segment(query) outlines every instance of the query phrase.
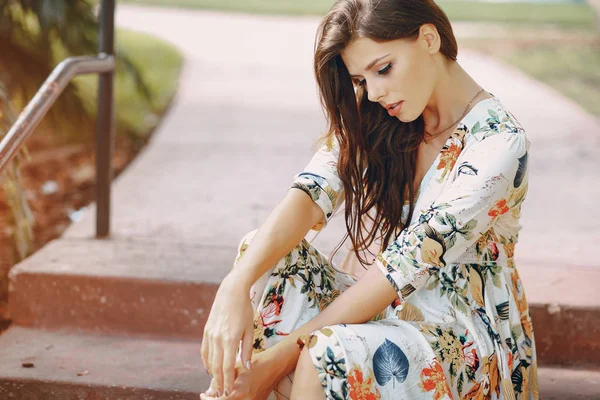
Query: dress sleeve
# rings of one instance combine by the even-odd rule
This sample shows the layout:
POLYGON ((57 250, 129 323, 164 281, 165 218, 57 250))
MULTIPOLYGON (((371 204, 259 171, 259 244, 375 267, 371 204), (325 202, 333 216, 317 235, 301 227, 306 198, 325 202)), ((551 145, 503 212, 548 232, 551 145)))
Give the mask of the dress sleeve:
POLYGON ((524 133, 503 132, 485 138, 469 147, 460 155, 457 176, 444 190, 428 209, 421 211, 414 223, 404 229, 392 244, 377 256, 376 264, 385 275, 398 294, 401 300, 423 287, 430 276, 434 275, 443 267, 454 262, 472 246, 502 215, 513 211, 518 212, 527 190, 527 154, 530 144, 524 133))
POLYGON ((343 202, 343 186, 337 171, 337 166, 339 154, 339 145, 336 138, 332 136, 326 140, 314 155, 303 171, 295 175, 291 187, 302 190, 308 194, 312 199, 323 211, 324 217, 316 224, 311 229, 319 232, 331 218, 333 214, 343 202))

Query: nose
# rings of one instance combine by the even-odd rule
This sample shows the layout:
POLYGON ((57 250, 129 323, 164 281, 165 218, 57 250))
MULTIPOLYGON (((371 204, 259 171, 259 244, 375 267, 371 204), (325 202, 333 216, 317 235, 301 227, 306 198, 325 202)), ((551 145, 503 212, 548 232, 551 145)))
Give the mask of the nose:
POLYGON ((383 83, 377 82, 376 81, 378 80, 374 80, 367 86, 368 88, 368 99, 372 102, 380 102, 380 100, 384 97, 385 93, 385 89, 382 84, 383 83))

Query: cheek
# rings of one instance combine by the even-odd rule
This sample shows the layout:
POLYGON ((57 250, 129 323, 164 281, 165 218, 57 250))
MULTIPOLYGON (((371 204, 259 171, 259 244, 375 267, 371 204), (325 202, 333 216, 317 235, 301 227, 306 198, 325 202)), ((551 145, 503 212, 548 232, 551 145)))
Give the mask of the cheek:
POLYGON ((411 92, 408 94, 411 98, 417 117, 421 114, 428 102, 433 90, 435 79, 435 67, 431 59, 427 59, 421 58, 412 63, 409 77, 411 92))
POLYGON ((427 64, 427 60, 424 60, 413 53, 410 57, 404 58, 399 64, 394 77, 395 84, 394 89, 401 97, 403 99, 407 101, 415 101, 419 102, 423 92, 431 78, 429 78, 430 72, 427 64))

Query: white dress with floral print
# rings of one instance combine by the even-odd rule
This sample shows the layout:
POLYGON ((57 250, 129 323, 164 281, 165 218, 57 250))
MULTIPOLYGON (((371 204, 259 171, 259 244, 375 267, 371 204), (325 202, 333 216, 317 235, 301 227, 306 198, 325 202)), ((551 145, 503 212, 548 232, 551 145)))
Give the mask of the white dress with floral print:
MULTIPOLYGON (((412 219, 401 233, 376 259, 375 263, 398 293, 398 299, 373 321, 355 325, 343 324, 327 327, 304 339, 319 375, 327 399, 538 399, 537 368, 534 336, 526 299, 514 261, 514 252, 518 237, 520 212, 528 187, 527 158, 530 144, 521 126, 496 97, 478 102, 463 118, 426 174, 421 184, 412 219)), ((256 283, 251 294, 256 311, 255 322, 255 352, 270 347, 324 308, 355 281, 352 276, 341 271, 304 239, 299 245, 256 283)), ((312 229, 321 230, 343 201, 342 186, 336 167, 339 149, 331 142, 321 148, 302 172, 295 176, 292 187, 305 191, 323 210, 325 218, 312 229)), ((252 240, 249 234, 240 243, 240 257, 252 240)))

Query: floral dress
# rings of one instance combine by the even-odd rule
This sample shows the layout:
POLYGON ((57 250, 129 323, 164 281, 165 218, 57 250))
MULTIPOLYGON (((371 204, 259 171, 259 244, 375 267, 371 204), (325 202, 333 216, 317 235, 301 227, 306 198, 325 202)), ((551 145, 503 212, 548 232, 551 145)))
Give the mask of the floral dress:
MULTIPOLYGON (((538 399, 537 370, 534 334, 523 287, 514 262, 514 252, 518 237, 520 212, 528 187, 527 163, 529 142, 522 127, 495 97, 478 102, 463 118, 423 178, 411 221, 395 240, 377 256, 373 267, 380 269, 398 294, 398 299, 373 320, 363 324, 343 324, 326 327, 303 339, 303 345, 308 347, 327 399, 433 399, 538 399)), ((261 277, 252 288, 251 296, 255 310, 255 351, 259 352, 273 345, 316 315, 356 281, 353 276, 342 271, 304 239, 300 244, 261 277)), ((305 191, 323 210, 325 218, 312 229, 322 230, 342 201, 342 186, 336 167, 339 150, 334 141, 323 145, 303 171, 295 176, 292 187, 305 191)), ((294 374, 279 384, 272 398, 286 398, 294 374)), ((252 240, 251 232, 240 242, 238 260, 252 240)), ((404 222, 409 214, 405 205, 404 222)))

